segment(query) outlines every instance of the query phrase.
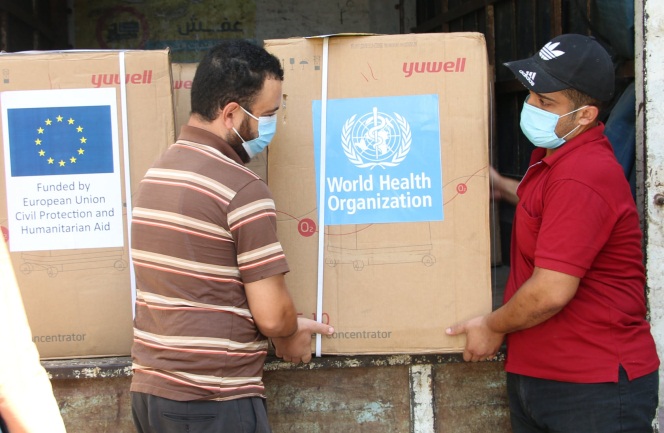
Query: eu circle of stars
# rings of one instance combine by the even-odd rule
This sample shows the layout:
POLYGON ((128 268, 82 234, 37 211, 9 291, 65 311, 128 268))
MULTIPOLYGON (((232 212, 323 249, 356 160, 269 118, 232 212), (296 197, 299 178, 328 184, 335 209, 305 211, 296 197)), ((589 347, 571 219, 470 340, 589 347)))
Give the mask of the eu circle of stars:
POLYGON ((46 151, 41 146, 43 142, 41 137, 45 137, 45 128, 60 126, 57 124, 63 124, 64 127, 70 127, 75 128, 76 132, 81 135, 79 139, 81 146, 77 149, 76 154, 68 158, 68 161, 61 158, 57 161, 57 165, 61 167, 65 167, 67 163, 73 164, 77 164, 77 157, 82 157, 85 153, 85 149, 82 147, 87 143, 87 139, 83 134, 84 129, 81 125, 76 126, 75 119, 71 118, 64 120, 63 116, 59 115, 55 117, 55 121, 49 118, 44 121, 46 127, 41 127, 37 128, 37 133, 38 137, 35 141, 36 146, 40 146, 38 153, 40 157, 45 158, 48 164, 55 164, 56 162, 52 156, 48 155, 46 151), (53 125, 54 121, 57 125, 53 125))

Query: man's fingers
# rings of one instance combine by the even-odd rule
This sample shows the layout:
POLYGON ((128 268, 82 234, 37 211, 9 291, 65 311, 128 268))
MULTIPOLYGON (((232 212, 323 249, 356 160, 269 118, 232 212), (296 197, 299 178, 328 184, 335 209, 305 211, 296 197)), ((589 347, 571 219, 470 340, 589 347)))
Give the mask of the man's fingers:
POLYGON ((453 336, 465 333, 465 328, 462 323, 461 325, 456 325, 449 327, 445 331, 447 335, 453 336))
POLYGON ((334 328, 328 325, 321 323, 313 321, 311 321, 309 325, 309 329, 312 333, 316 333, 324 335, 332 335, 334 332, 334 328))
POLYGON ((494 358, 496 355, 496 353, 488 354, 483 354, 485 353, 480 354, 474 353, 467 350, 465 350, 463 354, 463 357, 464 361, 469 362, 478 362, 487 361, 494 358))
POLYGON ((482 360, 481 357, 473 353, 466 350, 465 352, 464 350, 463 357, 464 361, 469 362, 477 362, 482 360))
POLYGON ((285 338, 283 350, 281 350, 275 345, 277 356, 283 355, 283 360, 295 364, 311 362, 312 356, 310 351, 311 339, 312 334, 332 335, 334 332, 334 327, 305 318, 298 318, 299 329, 297 333, 290 337, 285 338))

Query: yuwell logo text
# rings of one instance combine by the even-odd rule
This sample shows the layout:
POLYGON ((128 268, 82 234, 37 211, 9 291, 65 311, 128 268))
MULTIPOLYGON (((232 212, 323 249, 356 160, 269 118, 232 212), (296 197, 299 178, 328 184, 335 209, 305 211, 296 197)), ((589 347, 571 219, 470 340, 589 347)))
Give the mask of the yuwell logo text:
POLYGON ((184 89, 191 89, 192 85, 192 80, 175 80, 173 83, 173 87, 175 90, 184 89))
MULTIPOLYGON (((97 88, 104 86, 120 85, 120 74, 96 74, 91 76, 91 81, 94 87, 97 88)), ((152 70, 144 70, 142 74, 126 74, 125 81, 128 84, 152 84, 152 70)))
POLYGON ((407 79, 415 73, 429 73, 452 72, 464 72, 465 68, 466 58, 458 58, 454 61, 441 62, 404 62, 403 67, 403 71, 407 79))

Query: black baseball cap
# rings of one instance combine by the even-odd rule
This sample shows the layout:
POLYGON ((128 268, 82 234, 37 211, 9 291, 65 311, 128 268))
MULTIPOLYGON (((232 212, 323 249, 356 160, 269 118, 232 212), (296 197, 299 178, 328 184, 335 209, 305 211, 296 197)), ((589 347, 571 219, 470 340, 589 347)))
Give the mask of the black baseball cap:
POLYGON ((614 67, 610 55, 594 38, 578 34, 564 34, 554 38, 549 42, 537 53, 530 58, 504 63, 526 88, 537 93, 550 93, 570 88, 574 89, 601 101, 608 101, 614 96, 614 67))

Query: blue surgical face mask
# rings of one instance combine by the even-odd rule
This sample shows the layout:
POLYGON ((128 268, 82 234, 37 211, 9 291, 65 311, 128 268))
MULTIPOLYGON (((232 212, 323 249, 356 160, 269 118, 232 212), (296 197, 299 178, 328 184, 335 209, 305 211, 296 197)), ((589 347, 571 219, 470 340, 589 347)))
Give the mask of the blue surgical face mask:
POLYGON ((558 137, 555 132, 559 119, 587 107, 586 105, 563 115, 558 115, 541 109, 529 104, 527 98, 521 113, 520 125, 524 134, 535 146, 548 149, 554 149, 559 147, 565 142, 565 138, 581 126, 579 124, 573 129, 562 137, 558 137))
POLYGON ((250 158, 252 158, 262 151, 268 146, 276 132, 277 122, 276 115, 256 117, 242 107, 240 106, 241 109, 252 118, 258 121, 258 137, 248 141, 246 141, 233 126, 233 130, 243 142, 243 146, 250 158))

